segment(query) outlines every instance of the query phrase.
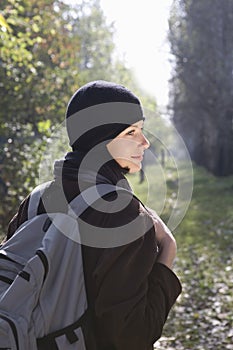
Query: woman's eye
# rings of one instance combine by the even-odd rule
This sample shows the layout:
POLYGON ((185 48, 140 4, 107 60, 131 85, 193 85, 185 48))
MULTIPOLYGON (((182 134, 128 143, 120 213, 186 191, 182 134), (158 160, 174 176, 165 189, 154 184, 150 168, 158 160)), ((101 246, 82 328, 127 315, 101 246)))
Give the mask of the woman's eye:
POLYGON ((136 130, 131 130, 127 132, 127 135, 133 135, 135 131, 136 130))

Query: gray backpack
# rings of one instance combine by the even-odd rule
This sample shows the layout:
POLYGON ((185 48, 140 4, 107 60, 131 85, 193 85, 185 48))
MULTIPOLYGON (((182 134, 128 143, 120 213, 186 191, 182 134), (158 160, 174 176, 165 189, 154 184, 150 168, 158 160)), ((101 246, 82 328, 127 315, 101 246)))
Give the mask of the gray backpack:
POLYGON ((87 303, 84 277, 81 245, 78 237, 79 233, 77 217, 91 204, 95 202, 101 196, 116 190, 116 186, 108 184, 98 184, 98 193, 95 186, 88 188, 75 198, 68 206, 68 213, 46 213, 37 215, 37 210, 42 193, 48 187, 49 182, 38 187, 31 193, 28 210, 28 220, 19 227, 13 236, 0 247, 0 349, 23 350, 86 350, 93 334, 91 327, 91 319, 87 303))

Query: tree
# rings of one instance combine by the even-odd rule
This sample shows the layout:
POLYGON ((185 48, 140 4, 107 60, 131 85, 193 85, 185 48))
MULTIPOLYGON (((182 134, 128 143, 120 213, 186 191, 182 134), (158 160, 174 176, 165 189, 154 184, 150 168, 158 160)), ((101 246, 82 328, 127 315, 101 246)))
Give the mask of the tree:
POLYGON ((233 116, 233 7, 232 0, 175 0, 171 11, 170 20, 169 38, 174 68, 171 83, 171 107, 173 111, 173 120, 178 130, 184 138, 192 159, 198 164, 205 167, 214 174, 218 176, 233 174, 233 130, 232 126, 233 116))
POLYGON ((101 8, 99 0, 92 0, 88 1, 84 0, 78 5, 74 5, 73 9, 75 13, 72 20, 73 35, 81 38, 79 49, 76 53, 76 62, 77 68, 81 74, 81 85, 88 81, 100 79, 110 80, 112 75, 113 67, 113 53, 115 48, 113 40, 114 28, 112 24, 107 24, 105 16, 101 8))
POLYGON ((0 223, 8 223, 9 219, 16 210, 19 203, 35 184, 38 178, 38 165, 54 127, 64 119, 66 105, 73 92, 82 84, 94 78, 95 68, 98 72, 98 78, 103 72, 107 77, 107 72, 111 70, 111 55, 114 47, 111 41, 113 28, 107 25, 98 1, 81 2, 74 8, 58 0, 3 0, 1 4, 2 12, 0 23, 0 105, 0 192, 2 196, 2 204, 0 210, 0 223), (85 55, 85 59, 92 63, 85 67, 81 67, 84 60, 84 47, 88 47, 89 58, 85 55), (97 53, 102 39, 101 56, 97 53))

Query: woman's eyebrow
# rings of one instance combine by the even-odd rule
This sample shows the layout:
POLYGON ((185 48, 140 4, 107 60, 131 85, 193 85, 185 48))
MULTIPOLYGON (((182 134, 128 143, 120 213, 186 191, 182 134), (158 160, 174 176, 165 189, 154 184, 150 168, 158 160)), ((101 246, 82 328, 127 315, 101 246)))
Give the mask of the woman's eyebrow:
POLYGON ((133 127, 140 128, 140 129, 144 127, 144 124, 140 125, 132 124, 131 127, 133 127))

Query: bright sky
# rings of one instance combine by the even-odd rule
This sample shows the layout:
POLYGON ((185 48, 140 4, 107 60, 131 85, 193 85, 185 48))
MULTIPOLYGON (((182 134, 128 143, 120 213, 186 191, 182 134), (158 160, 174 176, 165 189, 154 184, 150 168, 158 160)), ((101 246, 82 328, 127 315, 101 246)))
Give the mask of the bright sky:
POLYGON ((168 22, 169 10, 173 0, 145 0, 141 1, 127 0, 99 0, 108 21, 115 23, 116 34, 115 38, 120 57, 124 57, 128 66, 134 69, 136 76, 141 87, 146 90, 156 98, 158 105, 162 107, 167 105, 168 100, 168 81, 170 74, 170 65, 168 61, 169 53, 169 46, 166 38, 168 27, 168 22))

